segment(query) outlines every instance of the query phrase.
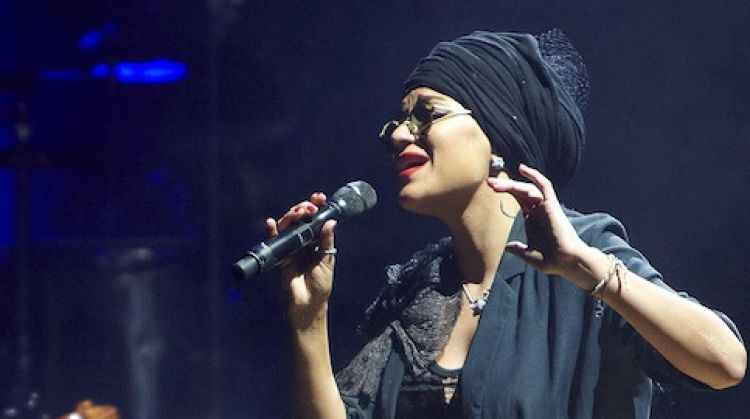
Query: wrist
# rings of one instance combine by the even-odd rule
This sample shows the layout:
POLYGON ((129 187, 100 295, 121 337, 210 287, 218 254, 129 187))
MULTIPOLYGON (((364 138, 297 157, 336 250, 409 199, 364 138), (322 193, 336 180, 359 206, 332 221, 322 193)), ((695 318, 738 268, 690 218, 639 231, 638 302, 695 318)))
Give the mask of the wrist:
POLYGON ((562 276, 587 292, 591 292, 607 275, 608 268, 610 264, 608 256, 596 248, 594 248, 582 242, 582 246, 576 251, 570 259, 570 263, 566 264, 562 276))
POLYGON ((311 333, 315 334, 321 330, 326 331, 327 329, 327 321, 328 305, 327 302, 318 307, 306 307, 303 309, 299 309, 295 307, 289 308, 287 314, 292 332, 299 336, 311 333))
POLYGON ((567 279, 577 283, 581 280, 583 275, 585 275, 587 265, 589 265, 592 258, 595 257, 595 252, 598 252, 598 249, 593 248, 579 238, 575 245, 570 247, 562 261, 559 274, 560 275, 567 279))
POLYGON ((325 311, 308 318, 298 319, 299 322, 290 321, 291 331, 291 335, 298 371, 309 371, 312 369, 317 369, 327 365, 330 367, 330 354, 328 337, 327 316, 327 312, 325 311))

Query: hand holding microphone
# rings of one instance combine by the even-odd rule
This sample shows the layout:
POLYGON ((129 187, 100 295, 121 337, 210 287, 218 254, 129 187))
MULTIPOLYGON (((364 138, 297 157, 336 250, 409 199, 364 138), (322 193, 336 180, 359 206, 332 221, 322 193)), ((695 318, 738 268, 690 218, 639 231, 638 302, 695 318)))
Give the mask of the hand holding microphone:
MULTIPOLYGON (((339 222, 360 214, 375 205, 377 198, 375 191, 370 185, 363 181, 355 181, 347 184, 336 191, 330 201, 320 208, 316 208, 325 200, 324 195, 313 195, 311 201, 320 200, 321 196, 323 201, 311 203, 303 203, 294 207, 279 221, 278 230, 284 230, 293 221, 299 221, 305 217, 312 215, 312 219, 308 222, 302 223, 280 233, 267 242, 262 242, 256 246, 234 265, 233 271, 237 279, 248 279, 276 266, 285 259, 299 250, 317 242, 325 223, 331 219, 339 222), (314 205, 315 209, 311 212, 304 212, 307 208, 307 204, 314 205)), ((323 247, 324 250, 333 251, 323 247)))
POLYGON ((328 202, 322 193, 314 193, 310 199, 291 208, 278 222, 272 219, 266 221, 271 239, 257 245, 233 266, 233 271, 238 279, 250 278, 280 265, 284 285, 289 295, 288 319, 295 330, 307 330, 315 320, 324 317, 332 286, 335 248, 333 231, 336 223, 357 215, 374 206, 377 200, 375 191, 368 183, 357 181, 348 184, 338 190, 328 202), (311 246, 316 246, 318 251, 312 251, 311 246))

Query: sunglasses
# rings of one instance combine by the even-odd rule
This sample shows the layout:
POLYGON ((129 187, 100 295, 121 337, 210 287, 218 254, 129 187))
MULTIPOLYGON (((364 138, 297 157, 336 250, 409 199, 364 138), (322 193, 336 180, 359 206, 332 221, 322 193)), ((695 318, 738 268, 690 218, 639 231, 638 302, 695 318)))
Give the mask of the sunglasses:
POLYGON ((383 143, 389 153, 393 153, 395 150, 392 140, 392 135, 395 129, 405 124, 411 135, 419 139, 427 130, 431 126, 439 121, 447 119, 454 116, 465 115, 470 115, 471 111, 458 106, 449 106, 431 103, 423 98, 419 98, 410 112, 402 111, 401 115, 395 119, 387 121, 383 126, 378 137, 383 143))

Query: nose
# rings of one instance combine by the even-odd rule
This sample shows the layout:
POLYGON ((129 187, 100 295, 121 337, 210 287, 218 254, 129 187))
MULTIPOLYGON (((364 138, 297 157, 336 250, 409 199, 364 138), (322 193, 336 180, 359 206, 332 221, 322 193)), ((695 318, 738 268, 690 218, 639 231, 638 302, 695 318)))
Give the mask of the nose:
POLYGON ((407 147, 408 145, 416 143, 417 137, 410 131, 407 123, 402 123, 392 131, 391 136, 391 141, 396 154, 400 153, 403 149, 407 147))

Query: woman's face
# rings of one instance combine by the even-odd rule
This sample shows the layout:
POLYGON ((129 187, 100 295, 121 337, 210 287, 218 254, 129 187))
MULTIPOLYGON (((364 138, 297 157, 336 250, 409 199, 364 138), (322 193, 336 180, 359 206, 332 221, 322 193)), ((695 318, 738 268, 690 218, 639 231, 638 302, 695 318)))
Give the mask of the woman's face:
POLYGON ((398 125, 389 135, 396 160, 396 168, 401 184, 399 202, 405 209, 421 214, 439 216, 444 212, 466 205, 480 187, 484 187, 488 176, 491 153, 490 142, 477 123, 459 103, 447 96, 428 88, 418 88, 409 92, 402 101, 402 108, 409 122, 398 125), (434 122, 415 130, 415 123, 424 122, 425 115, 434 122))

